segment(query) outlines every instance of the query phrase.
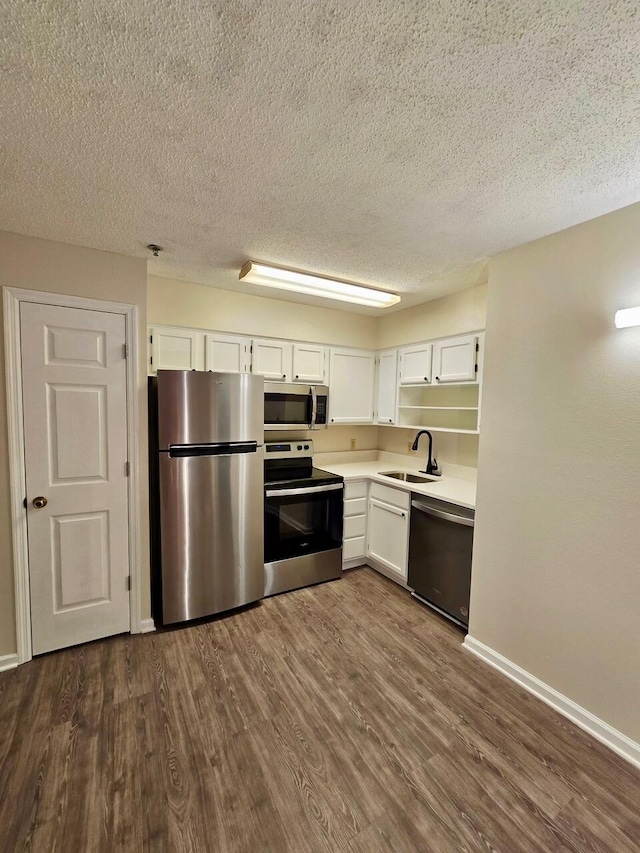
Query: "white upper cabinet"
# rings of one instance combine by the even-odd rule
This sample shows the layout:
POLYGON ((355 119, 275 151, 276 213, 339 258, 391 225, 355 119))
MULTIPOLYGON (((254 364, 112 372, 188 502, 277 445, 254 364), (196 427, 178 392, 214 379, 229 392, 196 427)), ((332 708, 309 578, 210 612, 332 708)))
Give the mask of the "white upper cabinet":
POLYGON ((150 365, 152 374, 161 369, 203 370, 204 366, 204 334, 196 331, 165 327, 153 327, 149 329, 150 341, 150 365))
POLYGON ((252 342, 252 360, 251 369, 253 373, 264 375, 266 380, 286 382, 291 381, 292 373, 292 344, 288 342, 254 338, 252 342))
POLYGON ((325 383, 325 361, 326 349, 324 346, 315 344, 293 343, 293 355, 292 378, 294 382, 307 382, 321 384, 325 383))
POLYGON ((397 375, 398 353, 396 349, 378 353, 376 361, 377 374, 376 391, 376 421, 380 424, 396 424, 397 394, 397 375))
POLYGON ((439 341, 434 344, 433 367, 434 381, 439 383, 468 382, 477 380, 477 351, 478 337, 474 335, 467 335, 439 341))
POLYGON ((433 348, 432 344, 423 343, 400 349, 400 385, 413 384, 423 384, 431 382, 432 372, 432 352, 433 348))
POLYGON ((333 348, 330 352, 330 365, 329 424, 373 423, 374 400, 375 354, 369 351, 333 348))
POLYGON ((245 337, 217 334, 206 334, 205 339, 205 364, 206 370, 217 372, 225 372, 234 373, 247 372, 250 368, 250 339, 245 337))

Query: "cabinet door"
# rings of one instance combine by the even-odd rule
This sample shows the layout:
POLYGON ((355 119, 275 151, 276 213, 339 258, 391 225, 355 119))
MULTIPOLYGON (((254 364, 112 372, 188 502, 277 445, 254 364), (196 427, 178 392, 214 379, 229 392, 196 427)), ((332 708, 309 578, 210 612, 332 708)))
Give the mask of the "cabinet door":
POLYGON ((432 344, 421 344, 403 348, 400 352, 400 384, 423 384, 431 382, 432 368, 432 344))
POLYGON ((329 424, 373 423, 374 384, 375 372, 375 357, 374 352, 331 348, 330 369, 329 424))
POLYGON ((393 350, 379 353, 377 359, 377 376, 376 419, 378 424, 396 424, 397 384, 397 363, 398 357, 397 350, 393 350))
POLYGON ((190 330, 155 327, 151 327, 149 331, 150 339, 150 364, 153 374, 159 369, 203 370, 204 366, 203 349, 203 333, 190 330))
POLYGON ((476 354, 477 336, 462 336, 437 342, 434 346, 434 380, 441 383, 475 381, 476 377, 476 354))
POLYGON ((251 369, 253 373, 260 374, 267 379, 279 381, 291 381, 292 369, 292 343, 262 339, 252 339, 252 362, 251 369))
POLYGON ((293 345, 293 360, 292 375, 293 381, 308 382, 321 384, 325 383, 325 347, 320 345, 312 344, 297 343, 293 345))
POLYGON ((205 359, 206 369, 210 371, 236 373, 249 371, 249 358, 250 340, 245 337, 207 334, 205 338, 205 359))
POLYGON ((378 561, 388 568, 398 573, 404 580, 407 576, 408 534, 409 528, 409 511, 391 506, 372 497, 369 503, 369 512, 367 530, 367 555, 378 561))

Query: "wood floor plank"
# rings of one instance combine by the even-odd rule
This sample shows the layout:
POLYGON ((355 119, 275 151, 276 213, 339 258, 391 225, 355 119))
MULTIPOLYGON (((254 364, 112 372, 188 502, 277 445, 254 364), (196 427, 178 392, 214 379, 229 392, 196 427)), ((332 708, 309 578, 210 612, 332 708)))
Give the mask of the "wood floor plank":
POLYGON ((141 636, 121 636, 43 656, 14 671, 0 674, 0 835, 2 850, 182 853, 360 853, 432 851, 523 851, 629 853, 640 850, 640 772, 461 648, 462 632, 369 568, 348 572, 342 580, 275 597, 222 618, 141 636))

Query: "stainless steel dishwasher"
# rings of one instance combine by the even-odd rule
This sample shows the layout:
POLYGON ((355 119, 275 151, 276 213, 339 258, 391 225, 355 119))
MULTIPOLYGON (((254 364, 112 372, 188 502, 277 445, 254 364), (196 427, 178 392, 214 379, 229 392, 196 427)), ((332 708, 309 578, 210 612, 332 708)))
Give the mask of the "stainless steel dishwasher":
POLYGON ((408 571, 408 585, 413 591, 414 596, 460 626, 468 628, 473 532, 475 511, 424 496, 413 496, 411 508, 408 571))

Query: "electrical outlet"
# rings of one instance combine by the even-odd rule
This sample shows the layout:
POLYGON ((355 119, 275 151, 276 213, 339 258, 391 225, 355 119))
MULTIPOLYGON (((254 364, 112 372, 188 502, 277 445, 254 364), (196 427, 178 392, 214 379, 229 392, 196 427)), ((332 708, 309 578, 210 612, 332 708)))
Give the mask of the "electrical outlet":
POLYGON ((351 450, 355 450, 356 448, 356 440, 355 438, 351 438, 350 441, 350 448, 351 450))

